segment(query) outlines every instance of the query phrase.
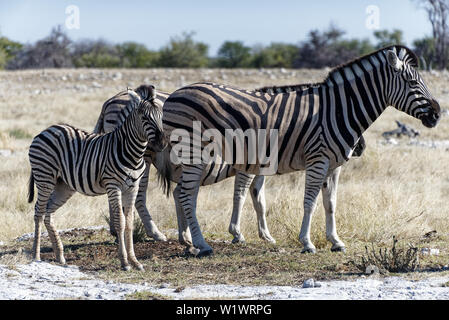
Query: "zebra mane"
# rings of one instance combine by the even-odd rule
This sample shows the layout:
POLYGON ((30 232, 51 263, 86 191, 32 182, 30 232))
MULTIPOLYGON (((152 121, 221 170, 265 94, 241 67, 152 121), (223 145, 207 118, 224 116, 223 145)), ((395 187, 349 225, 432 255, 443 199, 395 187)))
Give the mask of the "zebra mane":
POLYGON ((322 83, 305 83, 303 84, 288 85, 282 86, 269 86, 258 88, 253 91, 257 92, 273 94, 282 93, 287 93, 295 91, 303 91, 308 89, 310 88, 317 87, 322 83))
POLYGON ((332 75, 339 72, 345 68, 361 61, 369 57, 377 54, 382 51, 391 50, 395 51, 400 59, 405 62, 415 67, 419 67, 419 58, 413 51, 406 47, 402 45, 391 45, 393 46, 388 46, 371 53, 362 56, 335 67, 329 72, 326 78, 322 82, 310 83, 297 84, 293 85, 277 86, 269 86, 258 88, 253 91, 258 92, 273 94, 282 93, 287 93, 295 91, 303 91, 312 88, 318 87, 323 84, 327 82, 332 75))
POLYGON ((388 50, 393 50, 398 56, 402 61, 416 68, 420 67, 419 66, 419 59, 417 55, 413 51, 407 47, 402 45, 391 45, 370 53, 344 63, 333 68, 328 74, 323 83, 325 83, 335 74, 341 72, 345 68, 368 58, 372 56, 376 55, 380 52, 384 52, 388 50))

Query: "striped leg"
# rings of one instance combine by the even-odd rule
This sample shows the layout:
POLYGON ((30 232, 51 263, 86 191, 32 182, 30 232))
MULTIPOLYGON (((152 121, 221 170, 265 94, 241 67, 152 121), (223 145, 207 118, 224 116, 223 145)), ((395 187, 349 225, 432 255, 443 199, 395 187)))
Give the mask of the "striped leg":
POLYGON ((268 228, 266 220, 266 205, 264 188, 264 184, 265 176, 256 176, 253 181, 250 187, 250 191, 253 202, 254 207, 257 215, 258 227, 259 237, 264 240, 272 243, 276 243, 275 239, 271 235, 268 228))
POLYGON ((66 263, 64 256, 63 249, 63 245, 58 233, 53 223, 51 218, 53 213, 70 199, 75 192, 68 185, 63 182, 58 182, 55 187, 54 191, 52 193, 47 206, 47 210, 44 221, 46 228, 48 232, 57 261, 62 264, 66 263))
POLYGON ((317 204, 317 198, 324 181, 327 174, 329 161, 327 160, 320 160, 306 167, 305 182, 304 209, 304 214, 299 237, 300 242, 302 243, 304 247, 301 253, 315 253, 316 249, 310 239, 311 220, 317 204))
POLYGON ((181 184, 177 184, 177 185, 173 192, 173 198, 174 196, 177 217, 178 225, 178 238, 180 243, 187 246, 191 247, 193 246, 192 241, 192 239, 189 227, 180 201, 181 188, 181 184))
POLYGON ((47 210, 47 207, 51 194, 56 186, 50 182, 40 183, 36 181, 36 186, 38 191, 37 200, 35 206, 35 214, 34 216, 35 228, 33 246, 32 250, 33 254, 33 259, 36 261, 40 261, 40 259, 41 228, 42 222, 47 210))
POLYGON ((117 186, 111 185, 106 186, 108 196, 109 206, 111 211, 110 215, 112 219, 112 223, 114 223, 115 229, 117 233, 119 258, 120 258, 122 269, 126 271, 130 270, 127 254, 125 246, 125 240, 124 236, 125 230, 125 217, 123 213, 122 207, 121 190, 117 186))
POLYGON ((125 192, 122 192, 122 202, 123 210, 125 218, 125 228, 124 237, 126 250, 128 259, 131 264, 139 270, 143 271, 144 269, 141 263, 137 259, 135 255, 133 244, 133 228, 134 216, 133 209, 135 202, 139 186, 136 184, 135 188, 129 189, 125 192))
POLYGON ((189 225, 194 247, 197 249, 196 255, 200 257, 209 255, 213 253, 212 249, 205 241, 201 232, 199 224, 197 220, 196 214, 197 198, 204 166, 205 165, 183 165, 182 172, 180 180, 181 188, 179 197, 182 208, 189 225))
POLYGON ((135 206, 138 213, 144 225, 147 235, 157 241, 166 241, 167 239, 165 235, 161 233, 156 225, 153 220, 146 206, 147 187, 148 187, 149 174, 151 163, 146 161, 146 166, 145 171, 140 181, 139 188, 137 195, 135 206))
POLYGON ((234 189, 233 208, 231 220, 229 227, 229 231, 234 237, 231 243, 245 242, 244 236, 241 232, 240 227, 241 214, 248 190, 255 176, 251 174, 246 174, 242 172, 238 172, 235 177, 234 185, 234 189))
POLYGON ((341 171, 341 167, 338 167, 331 172, 326 179, 322 189, 323 203, 325 209, 326 219, 326 236, 327 240, 333 244, 331 250, 334 252, 338 251, 345 252, 345 246, 343 242, 339 239, 336 229, 335 213, 337 200, 337 191, 339 176, 341 171))

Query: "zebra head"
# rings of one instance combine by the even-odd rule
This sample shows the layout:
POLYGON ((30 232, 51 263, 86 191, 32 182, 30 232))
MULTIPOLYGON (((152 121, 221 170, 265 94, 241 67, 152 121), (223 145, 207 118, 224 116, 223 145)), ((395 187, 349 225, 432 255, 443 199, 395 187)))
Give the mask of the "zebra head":
POLYGON ((142 99, 138 93, 131 89, 128 89, 128 93, 131 102, 137 110, 137 113, 141 120, 141 125, 143 137, 148 140, 148 148, 153 151, 158 152, 162 151, 168 144, 168 140, 163 132, 162 115, 162 105, 155 100, 156 94, 154 86, 151 86, 151 90, 145 94, 146 99, 142 99))
POLYGON ((384 52, 386 56, 387 64, 387 73, 390 80, 387 86, 386 95, 388 104, 420 120, 425 127, 432 128, 438 124, 440 117, 440 108, 439 104, 431 94, 422 78, 417 71, 418 63, 418 59, 412 51, 402 46, 393 46, 395 47, 386 48, 384 52))

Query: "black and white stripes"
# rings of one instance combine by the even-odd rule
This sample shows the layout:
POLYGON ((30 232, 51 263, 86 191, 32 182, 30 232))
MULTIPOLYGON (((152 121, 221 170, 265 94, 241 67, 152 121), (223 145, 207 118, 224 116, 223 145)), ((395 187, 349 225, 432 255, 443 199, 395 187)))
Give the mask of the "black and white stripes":
MULTIPOLYGON (((306 183, 304 199, 304 216, 299 238, 306 252, 314 252, 315 248, 310 240, 310 225, 319 192, 323 190, 327 221, 333 224, 339 168, 351 157, 355 146, 364 132, 389 105, 423 121, 424 126, 433 127, 437 124, 440 114, 439 105, 430 94, 425 84, 416 70, 418 59, 408 48, 401 46, 391 46, 362 57, 332 70, 324 81, 307 87, 299 86, 297 90, 285 92, 281 90, 250 91, 213 83, 198 83, 181 88, 170 95, 164 105, 164 128, 170 132, 175 129, 186 128, 186 114, 193 121, 200 121, 202 132, 213 129, 221 133, 221 146, 226 145, 225 130, 276 130, 278 134, 278 149, 276 153, 278 163, 276 175, 299 170, 306 170, 306 183), (166 113, 172 114, 170 121, 166 121, 166 113)), ((196 200, 201 174, 207 163, 196 164, 182 163, 180 199, 191 228, 194 246, 200 250, 200 254, 207 254, 213 251, 202 236, 196 217, 196 200)), ((260 174, 262 168, 259 163, 230 164, 237 170, 256 175, 260 174)), ((334 225, 328 225, 327 238, 333 243, 332 250, 344 250, 344 245, 338 237, 334 225)), ((244 153, 244 159, 249 159, 248 146, 239 151, 244 153)), ((201 148, 205 148, 208 142, 203 141, 201 148)))
POLYGON ((33 198, 33 183, 37 188, 38 192, 35 210, 35 237, 33 251, 35 259, 40 260, 40 223, 45 214, 45 223, 52 241, 58 262, 65 263, 61 242, 51 220, 51 215, 76 192, 91 196, 101 195, 107 193, 114 223, 119 235, 119 253, 123 269, 129 269, 128 259, 135 267, 141 269, 142 265, 137 261, 133 251, 132 240, 133 208, 139 183, 146 167, 143 157, 148 145, 155 151, 162 151, 166 144, 162 126, 162 108, 154 102, 154 87, 147 100, 143 100, 132 90, 127 91, 135 107, 122 124, 116 130, 104 135, 92 134, 68 125, 54 125, 43 131, 34 138, 29 150, 29 156, 31 167, 30 189, 29 203, 33 198))

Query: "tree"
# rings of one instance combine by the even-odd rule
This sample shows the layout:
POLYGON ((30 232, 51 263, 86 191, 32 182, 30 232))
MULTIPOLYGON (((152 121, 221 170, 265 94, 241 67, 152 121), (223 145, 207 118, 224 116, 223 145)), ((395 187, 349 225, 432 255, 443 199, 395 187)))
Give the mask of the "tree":
POLYGON ((436 60, 435 39, 431 37, 426 37, 424 38, 415 40, 413 43, 414 47, 414 52, 420 57, 421 61, 421 66, 425 69, 430 70, 432 67, 432 63, 436 60))
POLYGON ((219 67, 230 68, 242 68, 249 67, 250 60, 251 56, 250 52, 251 48, 246 46, 240 41, 225 41, 219 49, 217 63, 219 67))
POLYGON ((436 66, 441 69, 446 69, 448 61, 448 25, 449 4, 449 0, 418 0, 418 5, 426 11, 429 21, 432 27, 432 35, 435 40, 434 46, 435 48, 435 55, 434 59, 436 66))
POLYGON ((34 45, 25 45, 8 63, 6 68, 13 69, 44 68, 54 68, 73 67, 70 51, 70 47, 72 42, 63 31, 61 26, 58 26, 52 29, 50 35, 41 40, 37 41, 34 45))
POLYGON ((83 39, 85 40, 80 40, 74 43, 72 52, 73 60, 74 67, 95 68, 113 68, 121 66, 121 61, 117 47, 106 41, 102 39, 95 40, 83 39))
POLYGON ((207 67, 209 61, 207 56, 208 50, 208 45, 201 42, 195 42, 193 39, 194 32, 189 33, 183 33, 182 36, 178 36, 171 38, 169 44, 161 49, 158 61, 158 65, 162 67, 189 68, 207 67))
POLYGON ((393 31, 383 30, 376 31, 375 30, 374 35, 377 40, 378 41, 376 45, 377 49, 378 49, 389 46, 390 45, 400 45, 404 43, 403 37, 403 33, 402 31, 398 29, 394 29, 393 31))
POLYGON ((293 64, 297 57, 298 53, 298 46, 291 44, 273 43, 266 47, 253 47, 253 55, 251 65, 252 67, 263 68, 261 67, 270 68, 292 68, 293 64))
POLYGON ((299 52, 293 66, 297 68, 320 68, 334 66, 341 64, 347 61, 372 51, 372 46, 368 40, 363 40, 361 41, 356 39, 348 40, 343 39, 344 31, 331 24, 331 26, 323 32, 316 30, 310 31, 308 39, 301 44, 299 48, 299 52))
POLYGON ((3 69, 10 60, 14 58, 18 51, 22 49, 23 45, 18 42, 13 41, 5 37, 0 37, 0 69, 3 69))
POLYGON ((120 66, 126 68, 144 68, 153 67, 157 65, 157 61, 159 57, 158 53, 148 50, 144 45, 133 42, 125 42, 125 43, 117 45, 118 54, 120 58, 120 66))

